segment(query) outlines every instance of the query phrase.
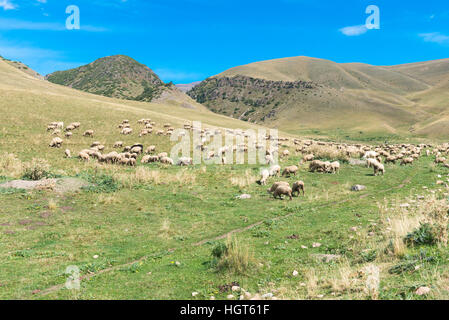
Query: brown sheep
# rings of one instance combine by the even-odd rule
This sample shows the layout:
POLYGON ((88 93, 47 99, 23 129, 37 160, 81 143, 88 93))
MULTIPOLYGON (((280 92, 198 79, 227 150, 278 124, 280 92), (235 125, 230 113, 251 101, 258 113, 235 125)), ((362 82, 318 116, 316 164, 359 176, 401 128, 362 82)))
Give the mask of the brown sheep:
POLYGON ((303 181, 298 181, 294 183, 292 187, 292 195, 294 195, 297 191, 298 197, 300 194, 302 190, 303 197, 305 193, 305 185, 303 181))
POLYGON ((277 187, 273 194, 273 196, 276 200, 277 197, 282 200, 282 195, 286 195, 287 196, 292 200, 292 190, 289 186, 285 185, 281 185, 277 187))
POLYGON ((272 193, 281 185, 289 186, 289 183, 284 181, 278 181, 280 182, 275 182, 270 189, 267 189, 268 194, 269 193, 272 193))
POLYGON ((293 165, 291 166, 289 166, 284 169, 282 173, 282 176, 285 176, 296 175, 297 171, 298 173, 299 168, 297 166, 293 165))
POLYGON ((92 130, 88 130, 84 132, 83 136, 88 136, 93 137, 94 135, 94 131, 92 130))

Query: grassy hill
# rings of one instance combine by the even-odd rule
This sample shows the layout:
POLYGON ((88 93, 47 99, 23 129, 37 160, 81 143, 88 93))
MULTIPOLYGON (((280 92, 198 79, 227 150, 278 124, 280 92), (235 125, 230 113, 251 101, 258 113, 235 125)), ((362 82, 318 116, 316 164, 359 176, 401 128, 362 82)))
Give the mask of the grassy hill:
POLYGON ((122 55, 113 56, 101 58, 87 65, 65 71, 58 71, 46 76, 47 80, 54 83, 63 85, 80 90, 109 97, 141 101, 150 101, 160 96, 161 93, 169 88, 174 89, 173 84, 164 84, 159 78, 151 69, 129 57, 122 55))
MULTIPOLYGON (((278 299, 448 299, 448 247, 434 245, 404 246, 402 238, 419 226, 420 218, 434 207, 440 206, 446 189, 435 182, 448 174, 446 167, 433 165, 434 157, 422 156, 410 166, 387 164, 385 176, 372 176, 372 169, 344 162, 339 174, 309 173, 291 140, 282 142, 281 148, 290 150, 290 157, 281 160, 281 166, 298 165, 301 169, 296 177, 270 178, 269 183, 279 180, 293 182, 300 178, 306 185, 306 195, 292 200, 276 200, 266 192, 267 187, 256 184, 261 165, 198 165, 185 167, 137 163, 136 167, 102 164, 92 160, 85 162, 75 157, 65 158, 64 149, 71 149, 72 155, 98 141, 105 146, 104 153, 112 151, 114 142, 121 139, 127 146, 139 142, 146 146, 155 145, 158 152, 169 152, 174 142, 167 136, 150 135, 139 137, 139 118, 150 118, 156 122, 155 129, 160 130, 167 121, 177 129, 187 121, 200 120, 208 127, 257 128, 254 124, 215 114, 200 106, 190 109, 169 99, 149 103, 104 97, 58 85, 34 77, 0 60, 0 113, 2 117, 0 132, 0 183, 27 177, 30 169, 48 177, 78 178, 90 183, 90 188, 60 194, 46 188, 30 191, 0 188, 0 299, 211 299, 226 299, 230 293, 236 301, 240 295, 230 289, 235 282, 254 295, 272 294, 278 299), (45 129, 51 121, 80 122, 82 127, 69 139, 61 135, 64 141, 62 149, 49 148, 48 144, 55 135, 45 129), (76 266, 80 271, 81 281, 79 290, 65 288, 68 266, 76 266), (366 283, 369 270, 378 272, 379 287, 370 291, 366 283), (136 132, 128 136, 121 135, 117 125, 127 118, 136 132), (416 288, 427 285, 432 290, 426 295, 416 295, 416 288), (351 193, 350 186, 363 183, 368 189, 351 193), (82 131, 94 129, 94 137, 83 137, 82 131), (251 199, 236 199, 241 194, 251 194, 251 199)), ((299 84, 299 90, 309 90, 307 82, 286 83, 269 82, 270 87, 282 90, 299 84)), ((265 82, 250 81, 248 86, 266 86, 265 82)))
POLYGON ((449 128, 433 123, 439 119, 446 119, 446 113, 449 109, 446 90, 449 83, 449 60, 445 60, 399 66, 381 67, 358 63, 339 64, 328 60, 304 57, 295 57, 258 62, 233 68, 206 80, 187 93, 213 111, 247 121, 278 127, 293 133, 314 133, 320 135, 336 135, 354 139, 362 133, 385 138, 397 135, 424 136, 440 137, 449 134, 449 128), (271 81, 277 82, 279 87, 282 83, 308 82, 311 86, 306 89, 295 86, 286 86, 281 90, 270 90, 271 81), (259 88, 253 86, 256 81, 259 88))

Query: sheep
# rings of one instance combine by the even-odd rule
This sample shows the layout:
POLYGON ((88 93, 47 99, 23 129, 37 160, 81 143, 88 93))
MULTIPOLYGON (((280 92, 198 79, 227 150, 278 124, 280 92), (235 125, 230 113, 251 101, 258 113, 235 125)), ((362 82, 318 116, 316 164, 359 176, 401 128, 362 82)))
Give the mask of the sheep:
POLYGON ((269 193, 273 193, 280 185, 284 185, 289 186, 289 183, 284 181, 278 181, 280 182, 275 182, 270 189, 267 189, 268 194, 269 193))
POLYGON ((124 135, 129 135, 134 131, 130 128, 123 128, 121 132, 120 133, 124 135))
POLYGON ((385 163, 391 163, 395 164, 397 159, 397 157, 393 156, 387 156, 385 160, 385 163))
POLYGON ((174 161, 170 158, 166 156, 165 157, 161 157, 160 159, 160 163, 171 165, 175 164, 174 163, 174 161))
POLYGON ((270 173, 267 169, 263 169, 261 172, 261 177, 259 181, 256 182, 261 185, 266 185, 266 183, 270 175, 270 173))
POLYGON ((113 148, 119 148, 123 147, 123 142, 121 141, 116 141, 113 146, 113 148))
POLYGON ((368 168, 374 167, 375 164, 380 163, 376 160, 378 159, 369 158, 366 160, 366 164, 368 168))
POLYGON ((98 141, 96 141, 92 143, 90 147, 92 147, 90 148, 96 147, 102 144, 98 141))
POLYGON ((143 145, 139 144, 134 144, 136 145, 131 146, 130 152, 132 153, 141 154, 143 151, 143 145))
POLYGON ((185 166, 192 165, 193 163, 193 162, 192 158, 184 157, 182 157, 178 159, 177 164, 179 166, 185 166))
POLYGON ((66 138, 68 138, 72 137, 73 133, 71 132, 66 132, 65 135, 66 138))
POLYGON ((89 154, 85 153, 87 152, 80 151, 78 156, 81 160, 88 161, 89 161, 90 157, 89 154))
POLYGON ((364 154, 363 158, 365 159, 372 158, 376 158, 378 156, 377 152, 373 151, 368 151, 364 154))
POLYGON ((320 160, 314 160, 310 163, 309 167, 309 171, 312 172, 318 171, 319 172, 328 172, 328 169, 330 165, 330 162, 324 162, 320 160))
POLYGON ((163 153, 159 153, 158 156, 160 158, 168 157, 168 154, 165 152, 161 152, 163 153))
POLYGON ((155 152, 156 150, 156 146, 153 145, 148 147, 147 148, 145 151, 146 154, 151 154, 155 152))
POLYGON ((303 161, 308 162, 313 161, 314 159, 314 155, 312 154, 307 154, 309 155, 305 155, 303 158, 303 161))
POLYGON ((299 169, 297 166, 293 165, 291 166, 289 166, 285 168, 284 169, 282 173, 282 176, 289 176, 293 174, 293 175, 297 175, 296 174, 299 169))
POLYGON ((71 153, 69 149, 66 149, 65 151, 65 155, 67 158, 71 158, 71 153))
POLYGON ((413 158, 407 157, 408 158, 403 158, 401 161, 400 165, 403 165, 412 164, 414 160, 413 158))
POLYGON ((65 128, 65 131, 71 131, 75 130, 75 126, 73 126, 72 124, 68 126, 65 128))
POLYGON ((277 197, 282 200, 282 195, 286 195, 287 196, 292 200, 292 190, 290 187, 290 186, 285 185, 281 185, 277 187, 273 194, 273 196, 276 200, 277 197))
POLYGON ((94 133, 94 131, 92 130, 86 130, 83 135, 84 136, 88 136, 93 137, 94 133))
POLYGON ((266 155, 265 158, 266 163, 269 164, 274 164, 274 160, 272 155, 266 155))
POLYGON ((63 140, 61 138, 57 137, 53 138, 53 139, 49 145, 49 146, 54 148, 57 147, 55 148, 60 148, 63 143, 63 140))
POLYGON ((437 164, 441 163, 445 163, 446 162, 446 158, 442 157, 437 157, 434 162, 437 164))
POLYGON ((285 157, 288 157, 290 154, 289 150, 283 150, 282 155, 283 159, 285 157))
POLYGON ((330 164, 330 171, 335 174, 335 173, 339 172, 340 168, 340 163, 337 161, 335 161, 330 164))
POLYGON ((384 165, 378 162, 373 165, 374 171, 374 172, 375 177, 379 172, 383 174, 381 175, 384 175, 385 171, 384 165))
POLYGON ((305 185, 303 181, 298 181, 294 183, 293 182, 292 189, 292 195, 293 195, 297 192, 299 197, 301 190, 304 197, 305 192, 305 185))
POLYGON ((270 176, 275 176, 280 177, 281 171, 281 167, 278 165, 274 165, 270 167, 269 172, 270 176))
POLYGON ((142 163, 153 163, 159 161, 159 157, 156 156, 146 155, 142 157, 141 162, 142 163))

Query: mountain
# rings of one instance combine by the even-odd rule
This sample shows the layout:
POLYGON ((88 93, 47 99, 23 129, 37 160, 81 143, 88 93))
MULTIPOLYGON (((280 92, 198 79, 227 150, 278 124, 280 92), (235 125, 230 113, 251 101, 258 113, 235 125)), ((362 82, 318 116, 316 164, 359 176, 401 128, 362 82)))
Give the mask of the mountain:
POLYGON ((175 86, 181 91, 185 93, 189 91, 195 86, 201 83, 201 81, 197 81, 192 83, 186 84, 176 84, 175 86))
POLYGON ((65 71, 58 71, 46 76, 47 80, 54 83, 63 85, 80 90, 104 96, 130 100, 145 101, 150 101, 160 96, 163 91, 174 88, 172 84, 165 84, 159 78, 151 69, 144 65, 127 56, 121 55, 117 55, 101 58, 87 65, 65 71))
POLYGON ((215 112, 244 120, 281 128, 294 133, 304 132, 339 131, 346 133, 363 132, 379 133, 385 135, 407 134, 420 135, 434 135, 449 134, 449 127, 442 129, 441 121, 449 116, 448 90, 449 86, 449 59, 396 66, 376 66, 360 63, 337 63, 327 60, 305 57, 292 57, 258 62, 232 68, 205 80, 187 92, 193 98, 215 112))

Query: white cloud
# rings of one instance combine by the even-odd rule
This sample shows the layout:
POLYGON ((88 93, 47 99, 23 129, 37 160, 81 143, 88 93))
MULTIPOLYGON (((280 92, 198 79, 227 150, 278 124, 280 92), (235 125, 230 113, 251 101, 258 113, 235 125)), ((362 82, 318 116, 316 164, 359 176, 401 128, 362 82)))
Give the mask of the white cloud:
POLYGON ((422 39, 426 42, 431 42, 441 44, 449 44, 449 36, 442 34, 439 32, 434 32, 432 33, 423 33, 419 34, 419 37, 424 38, 422 39))
POLYGON ((339 31, 343 34, 347 36, 358 36, 363 34, 367 32, 368 30, 366 26, 367 25, 358 25, 354 26, 349 26, 339 29, 339 31))
POLYGON ((3 8, 5 10, 11 10, 16 8, 16 4, 15 6, 10 0, 0 0, 0 8, 3 8))

